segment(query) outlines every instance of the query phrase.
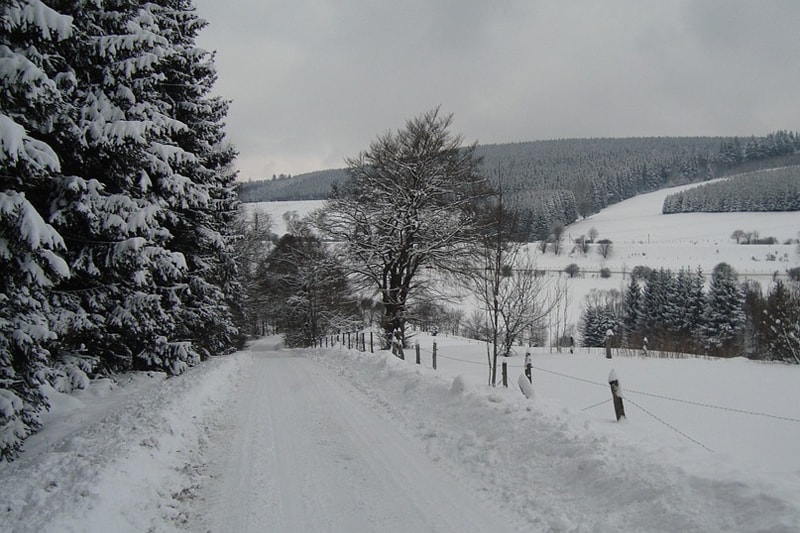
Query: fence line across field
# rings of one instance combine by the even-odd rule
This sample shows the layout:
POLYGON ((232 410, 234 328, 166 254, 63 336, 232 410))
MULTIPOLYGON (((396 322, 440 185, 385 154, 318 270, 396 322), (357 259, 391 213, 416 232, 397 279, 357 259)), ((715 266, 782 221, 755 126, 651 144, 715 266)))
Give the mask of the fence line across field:
MULTIPOLYGON (((751 416, 758 416, 787 422, 800 423, 800 419, 792 417, 718 405, 637 390, 625 387, 626 394, 638 395, 700 407, 751 416)), ((562 373, 533 365, 532 369, 541 372, 599 387, 607 388, 608 384, 562 373)), ((444 359, 467 364, 480 365, 488 365, 486 361, 467 360, 442 354, 438 346, 435 355, 438 360, 444 359)), ((654 353, 643 356, 639 350, 627 349, 615 349, 614 355, 628 357, 652 357, 654 353)), ((709 356, 698 356, 665 352, 660 355, 656 354, 655 357, 680 358, 696 358, 717 359, 709 356)), ((356 340, 355 349, 366 352, 366 338, 363 332, 353 333, 356 340)), ((347 338, 351 339, 349 348, 353 349, 352 337, 348 334, 341 334, 336 336, 330 336, 331 340, 341 336, 339 343, 344 346, 348 345, 347 338)), ((432 356, 435 352, 415 342, 414 347, 419 346, 419 350, 432 356)), ((507 368, 524 369, 524 365, 518 364, 508 364, 507 358, 503 358, 507 368)), ((603 348, 589 349, 589 353, 603 354, 603 348)), ((370 332, 370 347, 373 352, 372 334, 370 332)), ((633 404, 638 407, 644 411, 639 405, 633 404)), ((323 346, 320 341, 319 346, 323 346)))

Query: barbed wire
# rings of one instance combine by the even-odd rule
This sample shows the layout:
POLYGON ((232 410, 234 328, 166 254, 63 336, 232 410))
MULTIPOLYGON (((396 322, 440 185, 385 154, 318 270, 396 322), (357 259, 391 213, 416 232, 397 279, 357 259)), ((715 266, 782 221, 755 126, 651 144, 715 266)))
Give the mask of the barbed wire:
MULTIPOLYGON (((743 409, 722 406, 657 394, 626 388, 624 389, 626 394, 637 394, 648 397, 696 406, 752 416, 759 416, 772 419, 797 423, 800 423, 800 419, 797 418, 743 409)), ((532 365, 531 369, 584 383, 605 388, 608 387, 608 383, 602 383, 566 374, 532 365)), ((444 355, 437 351, 437 358, 450 360, 468 364, 487 365, 487 362, 472 361, 444 355)), ((507 365, 508 368, 524 369, 524 365, 507 365)), ((420 346, 420 350, 432 355, 432 351, 420 346)), ((606 402, 600 402, 602 403, 590 406, 581 410, 586 410, 606 402)), ((626 395, 626 399, 631 401, 626 395)), ((644 409, 637 405, 640 409, 644 409)))
POLYGON ((737 408, 732 408, 688 400, 681 399, 662 395, 633 390, 626 388, 626 393, 632 393, 650 397, 693 405, 703 407, 727 411, 741 414, 745 414, 755 416, 760 416, 780 420, 800 423, 800 419, 760 412, 751 411, 737 408))
POLYGON ((456 361, 464 363, 475 364, 477 364, 483 366, 487 364, 486 362, 481 362, 464 360, 447 356, 441 355, 441 354, 437 352, 437 359, 440 358, 456 361))
POLYGON ((604 404, 613 401, 613 397, 591 405, 580 410, 582 411, 586 411, 604 404))
POLYGON ((687 439, 691 441, 700 446, 708 451, 713 453, 713 451, 702 443, 660 418, 629 398, 625 396, 625 400, 632 404, 653 418, 669 428, 683 436, 687 439))
POLYGON ((609 386, 608 383, 601 383, 569 375, 549 370, 534 366, 532 366, 533 369, 552 374, 562 377, 593 385, 600 386, 606 388, 609 386))

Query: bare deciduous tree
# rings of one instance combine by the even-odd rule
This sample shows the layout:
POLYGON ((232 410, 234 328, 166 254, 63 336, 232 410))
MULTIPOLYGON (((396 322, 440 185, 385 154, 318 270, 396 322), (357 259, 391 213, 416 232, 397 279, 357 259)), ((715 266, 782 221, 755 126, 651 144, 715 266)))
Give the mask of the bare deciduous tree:
POLYGON ((577 237, 575 241, 577 249, 583 254, 587 254, 589 247, 589 242, 585 236, 581 235, 581 236, 577 237))
POLYGON ((598 253, 604 258, 608 258, 611 253, 612 247, 612 241, 608 239, 601 239, 598 243, 598 253))
POLYGON ((551 230, 552 238, 552 248, 555 255, 560 255, 561 248, 562 244, 563 236, 565 229, 564 225, 561 223, 555 223, 551 230))
POLYGON ((548 279, 538 275, 535 262, 521 243, 511 241, 517 222, 516 212, 507 205, 503 194, 502 179, 491 204, 486 210, 485 235, 482 248, 476 258, 475 266, 468 279, 484 313, 490 351, 488 355, 490 385, 496 385, 498 357, 509 356, 516 341, 542 319, 549 310, 543 299, 544 292, 548 279))
POLYGON ((476 200, 486 194, 486 181, 477 173, 480 159, 475 156, 475 144, 462 149, 462 137, 449 132, 453 115, 443 116, 435 109, 406 123, 406 128, 379 136, 366 151, 348 161, 349 179, 340 188, 336 188, 317 218, 317 227, 326 238, 342 244, 340 260, 356 275, 364 287, 379 292, 384 308, 382 321, 384 348, 390 347, 394 331, 404 335, 406 306, 409 296, 420 291, 425 281, 418 274, 426 267, 448 271, 462 268, 480 238, 474 208, 476 200))

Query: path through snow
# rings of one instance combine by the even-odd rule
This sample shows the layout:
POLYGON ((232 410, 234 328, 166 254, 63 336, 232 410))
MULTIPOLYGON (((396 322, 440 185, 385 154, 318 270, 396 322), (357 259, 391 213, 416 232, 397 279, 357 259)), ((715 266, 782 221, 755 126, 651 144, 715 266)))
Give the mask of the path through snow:
POLYGON ((326 531, 369 532, 379 531, 474 532, 512 530, 494 508, 459 484, 426 455, 420 443, 398 432, 394 425, 357 400, 340 379, 312 360, 291 350, 279 351, 267 339, 251 346, 252 360, 231 403, 223 409, 228 415, 211 437, 209 475, 218 481, 203 490, 207 513, 198 519, 197 530, 251 532, 273 531, 302 532, 326 531))

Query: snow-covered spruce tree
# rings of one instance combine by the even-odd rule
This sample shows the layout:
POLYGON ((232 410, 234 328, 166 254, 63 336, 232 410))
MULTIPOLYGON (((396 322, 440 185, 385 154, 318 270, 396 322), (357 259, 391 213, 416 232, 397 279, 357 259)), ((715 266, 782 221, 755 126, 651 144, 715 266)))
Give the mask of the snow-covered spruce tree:
POLYGON ((442 116, 437 108, 407 122, 404 129, 382 135, 357 157, 348 160, 349 180, 335 190, 322 211, 317 224, 323 235, 343 245, 341 259, 359 278, 365 288, 377 291, 381 296, 385 311, 382 323, 384 348, 389 348, 394 330, 404 332, 406 303, 411 293, 422 290, 420 271, 427 266, 451 272, 464 266, 479 240, 476 217, 472 209, 476 198, 483 196, 486 181, 478 175, 479 160, 474 156, 474 145, 462 149, 462 139, 449 131, 453 116, 442 116))
POLYGON ((227 201, 229 176, 218 173, 232 153, 217 148, 225 104, 204 98, 214 73, 197 66, 203 55, 185 44, 194 38, 193 14, 188 2, 169 2, 169 6, 135 2, 92 3, 65 1, 60 9, 75 16, 74 37, 62 45, 63 58, 76 74, 64 127, 54 133, 52 143, 61 157, 63 177, 53 196, 51 218, 67 242, 73 277, 59 288, 63 330, 70 333, 62 350, 81 354, 89 347, 110 368, 160 368, 176 374, 197 361, 202 353, 229 343, 231 329, 223 292, 213 280, 225 249, 214 200, 227 201), (187 118, 195 120, 190 131, 187 118))
POLYGON ((666 327, 670 297, 669 289, 672 277, 671 271, 663 269, 651 270, 642 292, 638 329, 643 337, 648 337, 650 346, 659 349, 663 349, 667 332, 666 327))
POLYGON ((591 304, 585 307, 580 320, 581 341, 581 345, 585 347, 600 347, 604 346, 608 330, 617 331, 618 319, 612 307, 606 304, 591 304))
POLYGON ((720 263, 714 267, 703 316, 703 323, 701 327, 704 342, 711 355, 724 356, 737 355, 736 341, 740 334, 744 323, 744 294, 739 284, 735 270, 726 263, 720 263))
POLYGON ((643 336, 638 331, 639 317, 641 313, 642 297, 641 287, 636 276, 631 275, 630 280, 624 292, 621 322, 622 330, 622 341, 629 347, 640 347, 643 336))
POLYGON ((52 130, 63 103, 60 85, 68 82, 69 75, 64 72, 56 51, 60 42, 71 36, 71 21, 38 1, 2 1, 0 5, 0 273, 0 427, 0 459, 10 460, 15 457, 24 439, 40 427, 39 413, 48 406, 40 387, 47 378, 51 364, 49 349, 57 337, 51 325, 48 293, 51 286, 69 275, 67 264, 59 255, 64 247, 63 239, 42 217, 37 207, 41 208, 53 174, 59 172, 60 166, 56 153, 42 138, 52 130))
MULTIPOLYGON (((22 440, 40 427, 38 416, 40 411, 48 406, 41 389, 47 378, 47 370, 50 365, 48 346, 57 338, 50 326, 50 308, 46 293, 54 282, 70 274, 66 263, 57 253, 63 248, 63 241, 56 231, 43 220, 21 192, 7 191, 0 193, 0 270, 4 273, 0 279, 0 459, 12 459, 21 445, 22 440)), ((2 131, 2 141, 9 140, 8 132, 2 131)))
POLYGON ((666 284, 666 292, 669 296, 664 305, 662 317, 661 348, 669 351, 689 353, 696 353, 702 348, 701 344, 697 342, 698 332, 701 322, 705 299, 703 292, 704 282, 701 272, 692 272, 686 269, 681 269, 676 276, 671 271, 665 271, 669 276, 664 280, 666 284))
POLYGON ((213 55, 195 46, 196 35, 207 24, 195 14, 192 0, 161 0, 144 5, 147 12, 155 18, 159 34, 166 38, 171 46, 155 68, 161 78, 159 85, 161 109, 187 127, 174 131, 166 141, 167 154, 158 140, 151 151, 157 158, 151 174, 158 177, 153 184, 154 200, 167 197, 168 214, 164 224, 173 236, 168 246, 184 255, 187 265, 187 283, 190 290, 178 292, 182 304, 178 307, 176 333, 179 338, 190 339, 203 356, 223 351, 243 340, 232 322, 230 311, 240 297, 242 286, 232 259, 234 252, 232 246, 235 236, 229 232, 236 215, 236 198, 232 186, 235 175, 230 166, 237 152, 224 140, 224 120, 228 110, 228 101, 209 95, 216 77, 213 55), (171 169, 161 166, 164 160, 170 163, 171 169))
POLYGON ((767 358, 800 364, 800 286, 791 286, 779 279, 771 289, 767 297, 762 319, 764 324, 761 329, 762 345, 767 347, 767 358))

